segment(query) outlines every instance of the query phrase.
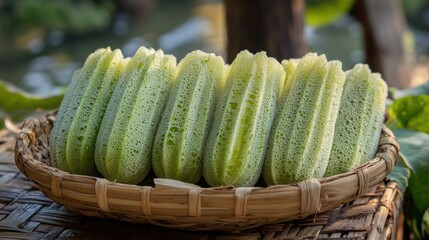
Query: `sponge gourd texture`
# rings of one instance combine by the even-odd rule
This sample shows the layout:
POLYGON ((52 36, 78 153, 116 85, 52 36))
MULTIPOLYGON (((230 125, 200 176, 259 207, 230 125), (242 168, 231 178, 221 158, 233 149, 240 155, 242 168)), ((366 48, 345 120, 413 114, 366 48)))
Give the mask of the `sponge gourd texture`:
POLYGON ((331 146, 333 140, 335 123, 338 114, 343 85, 344 85, 345 75, 341 68, 341 63, 337 61, 327 62, 326 57, 310 53, 297 62, 283 62, 286 72, 286 83, 281 98, 270 136, 264 166, 263 175, 267 184, 286 184, 301 181, 312 177, 317 178, 323 177, 329 158, 331 146))
POLYGON ((226 77, 225 87, 216 108, 215 114, 210 131, 204 154, 203 167, 203 175, 206 181, 212 186, 228 185, 241 186, 253 186, 259 178, 261 172, 266 145, 275 113, 276 103, 284 83, 285 75, 283 68, 275 59, 269 58, 262 52, 253 55, 247 51, 241 51, 229 68, 226 77))
POLYGON ((221 57, 199 51, 195 51, 188 54, 178 65, 178 74, 158 128, 154 143, 152 159, 152 166, 157 177, 175 179, 187 182, 195 183, 201 178, 202 164, 202 155, 205 142, 213 115, 216 102, 219 96, 223 80, 224 63, 221 57))
POLYGON ((148 173, 151 167, 150 155, 151 157, 152 144, 159 121, 167 99, 170 86, 174 77, 176 65, 176 59, 170 55, 164 55, 161 50, 156 51, 142 47, 135 54, 130 60, 124 75, 115 89, 106 111, 97 140, 96 147, 95 161, 97 168, 104 177, 112 181, 124 183, 136 184, 143 180, 148 173))
POLYGON ((97 136, 105 110, 118 80, 122 74, 126 65, 126 61, 119 50, 112 51, 108 48, 98 50, 89 56, 82 69, 76 71, 73 77, 64 99, 59 109, 56 122, 53 128, 50 148, 52 165, 68 172, 86 175, 97 175, 94 159, 94 152, 97 136))
POLYGON ((363 64, 357 64, 354 68, 346 73, 347 75, 339 113, 335 128, 335 134, 332 149, 328 166, 326 170, 325 176, 329 176, 334 175, 348 171, 373 158, 376 152, 382 124, 384 118, 385 100, 387 96, 387 86, 381 78, 379 74, 372 73, 368 66, 363 64))

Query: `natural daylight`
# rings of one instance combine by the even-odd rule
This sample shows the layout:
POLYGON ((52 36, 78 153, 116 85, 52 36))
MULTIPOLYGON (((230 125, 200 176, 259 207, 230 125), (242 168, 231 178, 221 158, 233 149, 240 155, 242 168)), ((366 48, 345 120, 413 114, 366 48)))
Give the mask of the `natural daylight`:
POLYGON ((282 240, 293 239, 429 240, 429 1, 423 0, 146 0, 0 0, 0 240, 77 239, 218 239, 282 240))

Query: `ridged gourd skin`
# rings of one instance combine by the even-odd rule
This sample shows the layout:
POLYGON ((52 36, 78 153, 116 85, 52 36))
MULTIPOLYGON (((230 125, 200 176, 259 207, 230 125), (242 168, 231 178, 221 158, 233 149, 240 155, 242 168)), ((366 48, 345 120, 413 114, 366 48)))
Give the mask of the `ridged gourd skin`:
POLYGON ((142 47, 141 46, 130 60, 124 75, 117 85, 108 106, 102 122, 99 134, 97 138, 95 160, 98 171, 108 180, 122 183, 137 184, 145 178, 151 168, 151 159, 152 145, 155 135, 156 129, 161 118, 161 114, 163 110, 168 97, 169 90, 174 78, 176 69, 176 58, 170 55, 166 55, 160 50, 156 51, 142 47))
POLYGON ((285 62, 283 66, 290 66, 286 70, 286 78, 291 75, 292 80, 288 79, 283 90, 273 127, 270 134, 263 172, 265 182, 270 185, 277 184, 286 184, 298 182, 311 178, 319 178, 323 177, 329 158, 331 146, 333 139, 335 123, 338 113, 342 91, 345 79, 345 75, 341 68, 341 63, 337 61, 327 62, 326 57, 312 53, 306 55, 298 62, 296 67, 285 62))
POLYGON ((215 113, 204 152, 203 165, 203 175, 207 183, 212 186, 233 185, 237 187, 246 186, 253 186, 257 181, 261 173, 266 145, 274 116, 276 104, 285 79, 284 69, 275 59, 267 57, 265 51, 253 55, 247 51, 241 51, 228 69, 224 90, 216 107, 215 113))
POLYGON ((381 74, 377 73, 371 73, 371 77, 376 84, 375 88, 376 96, 374 100, 374 106, 375 106, 372 110, 372 116, 376 119, 371 121, 370 129, 372 128, 370 139, 367 143, 367 149, 371 149, 369 154, 370 158, 363 158, 359 165, 364 163, 370 160, 374 157, 376 152, 378 148, 378 144, 380 136, 383 123, 385 118, 384 115, 386 107, 386 101, 388 94, 388 87, 385 81, 382 79, 381 74))
POLYGON ((373 158, 377 149, 382 123, 384 118, 385 100, 387 96, 387 86, 381 78, 379 74, 372 74, 368 66, 363 64, 356 64, 352 70, 346 72, 346 80, 340 107, 340 111, 336 122, 334 139, 328 166, 324 176, 330 176, 346 172, 373 158))
POLYGON ((223 81, 224 62, 221 57, 210 54, 198 50, 188 54, 178 65, 178 73, 157 131, 153 147, 152 162, 152 166, 157 177, 174 179, 186 182, 194 183, 200 180, 202 172, 202 156, 205 143, 217 100, 219 96, 223 81))
POLYGON ((82 69, 76 71, 58 112, 56 123, 53 128, 50 148, 52 163, 53 166, 65 171, 72 173, 86 175, 97 175, 97 172, 94 160, 94 152, 97 135, 105 110, 114 88, 124 69, 126 62, 123 58, 122 54, 119 50, 111 51, 110 48, 98 50, 89 56, 82 69))
MULTIPOLYGON (((283 60, 281 63, 285 71, 286 75, 283 90, 282 88, 281 94, 286 88, 290 89, 291 85, 293 82, 295 75, 295 73, 299 60, 291 59, 289 60, 283 60)), ((282 93, 278 102, 279 104, 277 107, 277 109, 282 107, 282 105, 280 105, 284 103, 281 98, 283 98, 287 95, 282 93)))
POLYGON ((67 164, 65 150, 67 142, 67 137, 73 118, 75 115, 82 97, 88 85, 88 80, 93 72, 100 58, 106 50, 104 49, 99 49, 88 56, 82 68, 75 71, 60 106, 56 117, 56 121, 51 132, 50 147, 51 165, 62 170, 67 171, 67 164))

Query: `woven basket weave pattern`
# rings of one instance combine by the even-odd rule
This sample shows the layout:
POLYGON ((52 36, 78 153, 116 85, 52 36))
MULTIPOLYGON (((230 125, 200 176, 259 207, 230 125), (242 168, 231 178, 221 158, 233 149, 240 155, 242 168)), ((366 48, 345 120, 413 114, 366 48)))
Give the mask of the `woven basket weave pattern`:
POLYGON ((42 192, 55 201, 64 205, 68 208, 86 215, 119 219, 136 223, 149 223, 176 228, 183 228, 195 230, 233 230, 251 228, 270 223, 302 218, 317 212, 321 212, 332 209, 343 203, 348 202, 366 193, 371 188, 381 182, 392 169, 396 161, 399 147, 390 130, 383 127, 378 151, 374 159, 351 172, 318 180, 313 179, 290 185, 278 185, 265 188, 255 187, 247 187, 235 188, 230 187, 202 188, 194 185, 160 179, 155 181, 155 187, 129 185, 110 182, 102 178, 77 175, 68 173, 49 166, 49 142, 50 132, 55 120, 55 115, 49 115, 44 118, 26 120, 17 141, 15 158, 18 168, 37 185, 42 192))

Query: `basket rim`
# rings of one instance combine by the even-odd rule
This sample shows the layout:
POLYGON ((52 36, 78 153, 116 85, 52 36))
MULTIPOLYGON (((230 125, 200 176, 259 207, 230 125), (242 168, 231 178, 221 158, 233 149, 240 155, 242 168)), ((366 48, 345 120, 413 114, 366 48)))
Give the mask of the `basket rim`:
POLYGON ((231 186, 202 188, 193 184, 189 184, 174 180, 160 179, 155 179, 155 187, 132 185, 111 182, 103 178, 72 174, 47 165, 40 160, 49 156, 49 135, 55 120, 55 112, 37 119, 27 119, 23 124, 22 129, 16 141, 15 154, 15 162, 21 172, 37 185, 36 186, 50 198, 72 210, 88 216, 94 216, 112 218, 139 223, 152 223, 157 225, 194 230, 229 230, 250 228, 269 223, 302 218, 312 214, 333 209, 341 204, 355 199, 366 193, 384 179, 391 171, 397 160, 399 145, 390 129, 383 125, 377 152, 375 158, 349 172, 320 179, 309 179, 298 183, 263 187, 239 187, 235 188, 231 186))

